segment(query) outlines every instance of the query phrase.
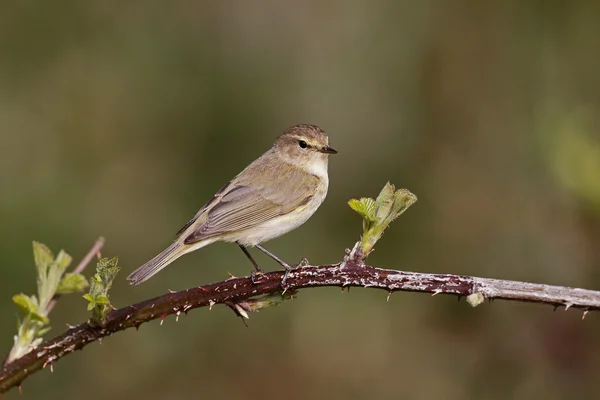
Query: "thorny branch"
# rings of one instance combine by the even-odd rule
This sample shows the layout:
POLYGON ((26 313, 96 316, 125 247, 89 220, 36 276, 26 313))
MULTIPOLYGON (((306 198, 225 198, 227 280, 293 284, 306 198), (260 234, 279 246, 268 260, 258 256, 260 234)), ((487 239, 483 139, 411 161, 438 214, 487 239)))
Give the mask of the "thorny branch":
MULTIPOLYGON (((382 269, 365 265, 361 254, 347 253, 344 262, 331 265, 301 267, 287 276, 285 290, 290 294, 300 289, 325 286, 350 287, 369 287, 382 289, 388 292, 405 291, 462 296, 468 297, 472 306, 481 303, 476 299, 500 299, 548 304, 556 307, 577 308, 584 311, 584 316, 590 310, 600 310, 600 291, 596 291, 522 282, 443 274, 417 273, 382 269)), ((44 343, 23 357, 3 367, 0 371, 0 394, 20 384, 25 378, 44 367, 49 366, 70 353, 116 332, 131 328, 138 328, 142 323, 174 314, 178 317, 182 312, 187 313, 190 309, 218 304, 225 304, 233 308, 241 316, 254 309, 250 306, 253 298, 260 295, 282 293, 283 270, 258 275, 253 281, 250 277, 232 278, 225 281, 167 294, 110 312, 104 326, 95 326, 87 322, 71 328, 61 335, 44 343)))

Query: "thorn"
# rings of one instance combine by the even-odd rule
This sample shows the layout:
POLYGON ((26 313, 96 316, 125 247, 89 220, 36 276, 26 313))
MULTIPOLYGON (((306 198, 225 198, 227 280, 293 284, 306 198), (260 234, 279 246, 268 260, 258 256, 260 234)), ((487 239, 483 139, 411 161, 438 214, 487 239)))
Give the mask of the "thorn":
POLYGON ((53 363, 51 363, 50 366, 50 372, 53 373, 53 363))
POLYGON ((442 291, 444 290, 438 289, 436 289, 432 295, 432 297, 437 295, 444 292, 442 291))
POLYGON ((162 326, 164 321, 164 316, 161 316, 160 326, 162 326))
POLYGON ((170 294, 176 293, 177 292, 170 289, 168 289, 167 293, 170 294))
POLYGON ((22 385, 20 383, 18 386, 19 393, 22 395, 23 393, 22 385))
POLYGON ((176 322, 178 322, 179 316, 181 312, 182 311, 177 311, 176 316, 176 322))
POLYGON ((67 323, 66 325, 69 330, 72 329, 76 328, 76 327, 75 325, 71 325, 67 323))
POLYGON ((102 339, 100 336, 97 340, 98 344, 102 345, 100 344, 102 344, 102 339))
POLYGON ((211 308, 216 304, 215 301, 211 300, 209 300, 209 311, 213 309, 211 308))
POLYGON ((389 291, 387 297, 386 302, 389 302, 391 294, 392 294, 392 291, 389 291))
POLYGON ((236 278, 233 274, 228 271, 227 272, 228 276, 229 274, 229 279, 234 279, 236 278))
POLYGON ((566 303, 565 306, 565 311, 566 311, 574 304, 570 303, 566 303))
POLYGON ((555 313, 556 309, 557 311, 558 305, 555 305, 553 310, 555 313))
POLYGON ((141 324, 137 323, 139 324, 135 324, 135 327, 136 331, 139 331, 139 328, 141 324))
POLYGON ((585 319, 588 313, 588 310, 586 310, 584 312, 583 311, 582 320, 586 320, 585 319))
MULTIPOLYGON (((282 293, 282 297, 287 291, 288 289, 287 285, 285 288, 284 286, 284 289, 282 293)), ((342 289, 343 291, 343 288, 342 289)))

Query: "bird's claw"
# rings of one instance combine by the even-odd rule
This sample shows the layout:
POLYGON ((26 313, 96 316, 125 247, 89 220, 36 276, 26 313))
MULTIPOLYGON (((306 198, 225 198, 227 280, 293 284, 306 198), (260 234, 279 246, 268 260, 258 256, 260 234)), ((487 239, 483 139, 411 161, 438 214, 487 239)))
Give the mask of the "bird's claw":
POLYGON ((260 276, 264 274, 264 273, 261 269, 260 271, 252 270, 250 274, 251 283, 255 285, 258 281, 260 276))
POLYGON ((287 279, 289 274, 293 271, 299 268, 305 267, 309 265, 309 260, 305 257, 303 257, 299 263, 297 265, 293 266, 288 265, 288 264, 284 265, 285 271, 284 275, 282 279, 281 285, 284 290, 284 293, 287 289, 286 281, 287 279))

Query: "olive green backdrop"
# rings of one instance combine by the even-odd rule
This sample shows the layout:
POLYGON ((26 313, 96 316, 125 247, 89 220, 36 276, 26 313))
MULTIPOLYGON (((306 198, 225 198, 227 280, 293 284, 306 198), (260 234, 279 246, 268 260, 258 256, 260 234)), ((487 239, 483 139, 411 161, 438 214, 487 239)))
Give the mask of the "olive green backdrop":
MULTIPOLYGON (((16 311, 10 296, 36 290, 31 240, 37 240, 81 258, 100 234, 108 240, 102 254, 119 257, 123 270, 112 290, 113 305, 122 306, 163 293, 248 273, 251 267, 240 250, 230 244, 216 244, 185 257, 140 287, 128 287, 124 277, 171 242, 178 229, 228 180, 266 149, 283 129, 295 123, 314 123, 326 130, 339 155, 330 158, 330 194, 321 208, 303 227, 268 244, 268 248, 291 263, 306 255, 314 263, 336 263, 358 238, 362 222, 345 204, 350 197, 375 195, 388 180, 417 194, 420 200, 392 225, 369 260, 372 265, 416 271, 466 274, 600 289, 600 2, 588 1, 257 1, 83 2, 56 0, 51 2, 4 1, 0 8, 0 349, 8 353, 15 330, 16 311)), ((303 290, 295 301, 252 315, 247 327, 224 306, 198 310, 180 318, 150 323, 94 344, 26 380, 23 397, 13 390, 6 399, 179 399, 392 399, 508 399, 599 398, 600 386, 600 316, 591 313, 582 323, 580 310, 554 311, 548 306, 497 302, 472 309, 450 297, 400 293, 392 295, 364 288, 341 293, 339 288, 303 290)), ((74 295, 62 299, 52 315, 52 336, 87 318, 84 299, 74 295)), ((257 253, 263 267, 275 270, 276 264, 257 253)))

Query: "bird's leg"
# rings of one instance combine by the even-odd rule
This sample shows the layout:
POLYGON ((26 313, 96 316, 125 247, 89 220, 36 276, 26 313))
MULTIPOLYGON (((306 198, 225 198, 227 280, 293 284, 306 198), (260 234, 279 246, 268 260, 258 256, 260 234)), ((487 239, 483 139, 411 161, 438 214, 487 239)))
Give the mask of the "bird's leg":
POLYGON ((238 244, 241 249, 251 262, 253 265, 255 270, 251 271, 251 279, 254 284, 255 282, 255 278, 257 274, 263 274, 264 272, 253 258, 247 249, 242 245, 238 243, 238 244))
POLYGON ((298 267, 296 266, 291 266, 266 249, 262 246, 258 244, 254 246, 270 257, 287 270, 290 271, 298 267))
POLYGON ((309 263, 307 258, 302 258, 299 264, 295 265, 296 266, 291 266, 285 262, 269 251, 259 244, 254 246, 270 257, 283 267, 286 271, 282 280, 282 286, 284 285, 288 275, 290 272, 298 268, 298 267, 307 266, 309 263))

